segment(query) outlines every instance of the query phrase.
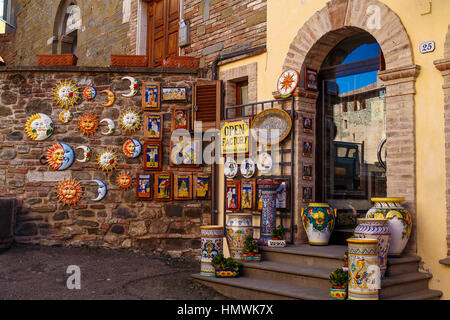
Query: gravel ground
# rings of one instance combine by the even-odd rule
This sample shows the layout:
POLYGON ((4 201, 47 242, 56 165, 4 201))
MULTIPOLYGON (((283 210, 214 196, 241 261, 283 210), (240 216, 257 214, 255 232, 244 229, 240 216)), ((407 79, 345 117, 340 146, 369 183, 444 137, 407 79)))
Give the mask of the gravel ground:
POLYGON ((57 300, 68 300, 72 299, 85 300, 220 300, 227 299, 213 290, 191 280, 189 275, 199 272, 199 262, 193 260, 172 259, 156 253, 135 253, 130 251, 86 248, 52 247, 15 245, 10 249, 0 253, 0 299, 5 300, 15 299, 26 300, 38 300, 42 299, 57 300), (66 272, 69 265, 75 265, 80 267, 81 275, 81 286, 80 290, 67 288, 67 280, 72 275, 66 272))

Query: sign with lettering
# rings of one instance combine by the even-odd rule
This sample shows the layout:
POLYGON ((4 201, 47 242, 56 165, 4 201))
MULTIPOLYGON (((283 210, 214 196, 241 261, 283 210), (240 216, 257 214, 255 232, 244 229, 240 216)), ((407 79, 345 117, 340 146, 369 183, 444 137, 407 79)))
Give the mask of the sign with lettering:
POLYGON ((429 41, 420 44, 420 52, 423 54, 427 53, 432 52, 435 50, 435 42, 433 41, 429 41))
POLYGON ((222 155, 243 154, 249 153, 250 141, 250 124, 251 118, 243 118, 239 119, 221 121, 220 130, 221 128, 221 145, 222 155))

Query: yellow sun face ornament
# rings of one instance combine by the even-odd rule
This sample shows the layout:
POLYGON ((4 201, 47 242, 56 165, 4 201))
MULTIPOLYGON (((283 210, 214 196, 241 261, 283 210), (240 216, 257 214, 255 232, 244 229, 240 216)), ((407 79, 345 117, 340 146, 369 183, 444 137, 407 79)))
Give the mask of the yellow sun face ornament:
POLYGON ((139 129, 142 125, 142 118, 141 114, 132 110, 127 110, 127 111, 121 114, 119 119, 119 123, 122 129, 122 130, 126 131, 133 132, 139 129))
POLYGON ((37 113, 28 118, 25 126, 27 135, 33 140, 41 141, 46 139, 52 134, 54 129, 54 125, 50 117, 42 113, 37 113))
POLYGON ((92 113, 88 113, 90 114, 85 114, 80 117, 78 121, 78 128, 82 134, 88 136, 92 134, 93 136, 99 127, 99 121, 97 117, 92 113))
POLYGON ((81 199, 83 195, 82 187, 79 182, 74 179, 64 179, 64 181, 60 182, 56 188, 57 197, 59 202, 63 203, 65 205, 74 205, 78 203, 81 199))
POLYGON ((117 183, 119 187, 123 190, 126 190, 132 186, 132 179, 131 175, 127 172, 127 173, 121 173, 117 179, 117 183))
POLYGON ((105 149, 100 153, 98 154, 97 159, 98 168, 104 171, 110 171, 114 170, 118 163, 118 157, 115 151, 109 149, 105 149))
POLYGON ((72 107, 79 102, 80 98, 81 100, 79 89, 71 80, 68 83, 66 79, 64 82, 60 81, 53 90, 53 94, 54 98, 53 99, 56 105, 60 105, 63 108, 67 108, 72 107))

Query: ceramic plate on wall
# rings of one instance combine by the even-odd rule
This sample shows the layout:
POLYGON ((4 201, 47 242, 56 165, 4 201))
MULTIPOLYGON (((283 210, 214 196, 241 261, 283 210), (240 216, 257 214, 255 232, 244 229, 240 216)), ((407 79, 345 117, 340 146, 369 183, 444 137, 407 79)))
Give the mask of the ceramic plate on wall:
POLYGON ((299 80, 299 75, 297 71, 291 69, 283 72, 280 76, 277 82, 277 88, 279 92, 282 97, 286 97, 293 93, 297 86, 298 86, 299 80))
POLYGON ((264 173, 270 172, 270 171, 272 168, 273 163, 272 158, 270 154, 266 152, 264 152, 259 155, 259 157, 257 163, 258 170, 264 173))
POLYGON ((236 161, 232 158, 228 158, 225 163, 224 166, 224 174, 227 178, 231 178, 235 177, 238 171, 238 166, 236 161))
POLYGON ((247 158, 242 161, 240 168, 241 173, 244 178, 250 178, 254 175, 256 170, 256 166, 254 162, 251 158, 247 158))
POLYGON ((291 130, 292 125, 292 121, 290 115, 285 111, 280 109, 273 108, 267 109, 257 114, 254 118, 252 122, 252 128, 257 129, 256 134, 259 144, 269 145, 276 144, 282 142, 289 134, 291 130), (274 129, 278 129, 277 133, 274 129), (271 135, 275 135, 272 138, 271 135))

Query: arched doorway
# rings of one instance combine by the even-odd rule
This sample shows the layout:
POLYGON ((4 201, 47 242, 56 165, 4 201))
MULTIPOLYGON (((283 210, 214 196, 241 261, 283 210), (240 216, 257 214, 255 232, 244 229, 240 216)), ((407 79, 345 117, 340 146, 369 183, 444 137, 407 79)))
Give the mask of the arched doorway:
MULTIPOLYGON (((407 33, 399 17, 388 7, 382 2, 375 0, 362 1, 354 0, 331 0, 326 6, 311 17, 299 30, 290 45, 282 69, 294 69, 300 72, 303 80, 306 68, 319 71, 325 59, 332 49, 342 41, 365 32, 371 35, 380 46, 384 56, 386 69, 378 72, 378 78, 386 89, 385 99, 386 111, 386 132, 387 142, 385 146, 387 154, 386 161, 386 193, 390 196, 401 196, 406 198, 405 206, 411 211, 414 223, 416 219, 416 186, 415 123, 414 104, 415 82, 421 67, 414 65, 411 42, 407 33), (373 24, 375 18, 377 23, 373 24)), ((297 168, 295 191, 299 199, 296 203, 295 211, 298 212, 303 205, 301 200, 302 194, 302 188, 306 185, 316 190, 317 176, 310 182, 303 181, 299 173, 304 162, 310 160, 302 156, 301 146, 306 137, 299 133, 296 137, 296 145, 300 146, 296 152, 297 168)), ((319 94, 301 88, 297 93, 296 110, 300 115, 305 114, 316 119, 316 104, 319 94)), ((297 243, 303 243, 307 240, 297 216, 295 223, 298 227, 295 237, 297 243)), ((405 252, 416 252, 416 231, 414 228, 405 252)), ((302 131, 302 121, 297 121, 298 132, 302 131)), ((314 154, 319 149, 315 145, 314 154)), ((312 199, 318 201, 322 199, 312 199)))
POLYGON ((53 39, 52 53, 54 54, 58 53, 65 54, 76 54, 78 42, 78 31, 81 27, 82 22, 81 17, 81 11, 79 6, 74 1, 66 0, 62 0, 59 6, 56 14, 53 33, 54 35, 53 39))
POLYGON ((316 178, 315 199, 329 203, 338 210, 338 218, 334 236, 337 242, 341 241, 350 236, 357 222, 357 217, 363 216, 372 205, 370 198, 375 197, 386 197, 385 149, 383 147, 386 137, 386 110, 385 87, 378 77, 378 73, 384 69, 384 58, 379 43, 368 33, 361 30, 358 34, 345 38, 330 51, 324 60, 318 74, 318 95, 316 111, 316 147, 315 160, 316 178))

